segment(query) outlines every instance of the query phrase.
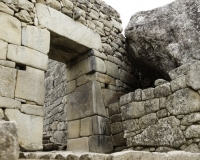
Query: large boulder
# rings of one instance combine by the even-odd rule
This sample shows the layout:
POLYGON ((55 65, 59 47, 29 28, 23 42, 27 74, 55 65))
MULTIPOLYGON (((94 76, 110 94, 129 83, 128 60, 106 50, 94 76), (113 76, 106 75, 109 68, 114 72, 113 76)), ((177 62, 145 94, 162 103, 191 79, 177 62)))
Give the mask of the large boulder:
POLYGON ((196 0, 177 0, 172 3, 165 6, 148 11, 139 12, 133 15, 125 31, 125 33, 127 40, 127 49, 129 58, 134 66, 141 72, 145 75, 154 80, 158 78, 162 78, 169 79, 167 72, 183 64, 187 63, 191 63, 196 60, 200 60, 200 47, 199 43, 200 31, 200 1, 196 0))

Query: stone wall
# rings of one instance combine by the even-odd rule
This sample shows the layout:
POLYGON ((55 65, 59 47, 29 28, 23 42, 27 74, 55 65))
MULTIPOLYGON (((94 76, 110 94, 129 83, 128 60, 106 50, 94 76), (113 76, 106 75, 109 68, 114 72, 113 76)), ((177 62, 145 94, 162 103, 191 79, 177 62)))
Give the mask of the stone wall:
POLYGON ((5 1, 0 3, 0 19, 1 23, 0 28, 0 76, 0 119, 11 121, 16 121, 18 138, 21 150, 30 151, 42 150, 42 142, 43 110, 45 92, 44 83, 44 72, 47 70, 48 58, 47 54, 49 50, 49 46, 50 34, 47 30, 28 25, 20 21, 21 20, 16 12, 24 8, 24 12, 33 11, 34 6, 31 2, 27 1, 26 4, 14 4, 9 1, 5 1), (35 43, 40 41, 40 45, 35 43))
POLYGON ((66 146, 67 142, 67 123, 66 108, 65 97, 67 93, 66 86, 67 85, 66 78, 66 64, 59 62, 51 60, 49 60, 48 70, 45 74, 45 92, 44 119, 44 126, 43 131, 44 131, 46 135, 51 136, 50 141, 46 142, 45 142, 43 150, 52 150, 57 149, 58 145, 65 146, 66 146))
MULTIPOLYGON (((66 94, 61 93, 61 97, 58 96, 56 88, 50 89, 48 83, 51 85, 50 79, 54 82, 54 77, 47 73, 46 76, 46 96, 51 97, 52 104, 45 100, 45 111, 56 113, 59 106, 56 107, 53 103, 54 100, 56 102, 62 99, 64 95, 66 95, 61 103, 66 103, 65 108, 67 120, 64 124, 65 132, 67 136, 60 136, 60 142, 64 137, 64 143, 68 138, 68 150, 81 150, 82 148, 86 151, 107 152, 112 152, 112 141, 110 135, 110 128, 108 110, 109 104, 118 101, 119 97, 124 94, 129 92, 136 87, 136 80, 134 76, 132 76, 132 70, 126 56, 125 45, 125 37, 121 34, 122 30, 121 22, 119 14, 111 7, 100 0, 93 0, 89 1, 81 0, 67 0, 59 1, 53 0, 55 1, 46 1, 45 4, 63 13, 93 30, 100 35, 101 39, 102 48, 89 50, 83 54, 78 56, 69 62, 67 62, 67 73, 63 80, 66 85, 66 94), (102 143, 98 148, 99 144, 88 144, 88 142, 95 142, 98 138, 102 143), (111 145, 106 148, 101 146, 106 146, 106 142, 111 145), (77 148, 78 143, 82 145, 80 148, 77 148), (94 100, 98 96, 99 101, 94 100), (96 129, 92 130, 91 126, 96 129), (87 109, 89 113, 85 112, 87 109)), ((51 136, 59 131, 55 124, 62 121, 62 125, 64 120, 56 120, 54 115, 50 116, 46 114, 44 126, 46 134, 51 136), (48 125, 46 122, 47 119, 48 125)), ((64 75, 62 69, 57 68, 56 76, 64 75)), ((52 137, 51 140, 52 143, 60 143, 56 139, 52 137)), ((49 65, 57 63, 58 62, 52 61, 49 65)), ((48 72, 52 70, 49 68, 48 72)))
MULTIPOLYGON (((120 102, 121 110, 117 109, 120 107, 113 107, 119 114, 121 111, 121 121, 123 125, 124 136, 127 146, 135 150, 153 151, 160 152, 165 152, 173 150, 181 150, 193 152, 199 152, 200 133, 199 124, 200 120, 199 116, 200 106, 200 97, 199 93, 200 87, 200 62, 197 62, 191 65, 187 64, 169 72, 171 80, 170 82, 161 79, 155 80, 155 88, 150 88, 142 90, 138 89, 125 95, 120 98, 120 102)), ((119 118, 119 122, 115 123, 116 125, 115 130, 120 129, 122 132, 122 126, 119 118)), ((111 109, 114 105, 110 105, 111 109)))

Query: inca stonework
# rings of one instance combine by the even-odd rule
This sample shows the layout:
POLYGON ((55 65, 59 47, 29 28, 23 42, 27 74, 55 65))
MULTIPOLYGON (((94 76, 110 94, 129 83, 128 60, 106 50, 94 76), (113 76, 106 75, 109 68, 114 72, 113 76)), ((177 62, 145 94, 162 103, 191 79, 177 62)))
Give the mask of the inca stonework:
POLYGON ((198 25, 198 18, 199 1, 189 0, 183 2, 179 0, 162 8, 147 12, 138 13, 134 16, 144 14, 138 20, 132 19, 126 30, 127 39, 123 36, 120 16, 117 11, 101 0, 64 0, 60 1, 52 0, 43 1, 27 0, 14 1, 10 0, 1 0, 0 5, 0 52, 0 73, 1 77, 0 86, 0 160, 17 160, 21 150, 20 158, 31 159, 108 159, 178 159, 199 159, 200 145, 200 72, 200 64, 198 57, 198 40, 194 37, 199 34, 198 25), (177 25, 170 30, 159 29, 165 36, 167 42, 157 37, 161 32, 152 35, 150 30, 146 30, 146 37, 139 33, 141 27, 145 28, 145 24, 157 24, 148 22, 152 19, 158 20, 162 19, 163 24, 183 24, 186 20, 185 30, 177 25), (177 7, 181 12, 180 20, 169 23, 172 18, 163 18, 160 9, 165 10, 173 18, 180 14, 175 12, 177 7), (152 59, 145 58, 153 65, 148 66, 140 56, 141 50, 151 55, 152 59), (158 65, 157 57, 163 54, 162 65, 158 65), (177 30, 177 36, 170 34, 173 30, 177 30), (153 52, 151 48, 150 36, 153 41, 153 52), (111 153, 118 152, 113 154, 96 154, 99 153, 111 153), (150 152, 169 152, 167 153, 148 153, 150 152), (173 40, 167 40, 168 34, 173 40), (148 84, 149 88, 144 88, 144 84, 148 84), (172 37, 176 37, 176 43, 174 42, 172 37), (150 84, 156 79, 154 86, 150 84), (190 31, 187 26, 193 26, 190 31), (163 41, 163 46, 157 44, 163 41), (141 66, 146 66, 145 72, 141 66), (54 150, 63 150, 61 153, 54 150), (136 150, 119 152, 123 150, 136 150), (154 16, 159 11, 158 17, 154 16), (189 36, 191 41, 186 40, 189 36), (141 78, 144 74, 145 79, 141 78))

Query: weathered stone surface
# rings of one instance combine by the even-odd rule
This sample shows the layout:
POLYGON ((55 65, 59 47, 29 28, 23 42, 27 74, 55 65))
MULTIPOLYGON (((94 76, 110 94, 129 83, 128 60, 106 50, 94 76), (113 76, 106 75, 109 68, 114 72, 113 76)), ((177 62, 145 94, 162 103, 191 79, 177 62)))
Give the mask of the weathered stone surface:
POLYGON ((168 116, 168 111, 165 109, 161 109, 163 110, 159 110, 157 113, 157 117, 159 118, 163 118, 168 116))
POLYGON ((111 116, 116 114, 120 114, 121 112, 121 107, 120 107, 118 102, 111 104, 109 106, 108 112, 109 110, 109 115, 111 116))
POLYGON ((121 69, 119 70, 120 76, 120 80, 125 83, 131 86, 132 87, 134 87, 136 85, 136 81, 135 77, 130 74, 127 72, 121 69))
POLYGON ((173 115, 182 115, 187 114, 193 112, 200 111, 200 95, 196 92, 188 88, 186 88, 175 92, 170 96, 167 98, 166 105, 167 110, 173 115))
POLYGON ((176 91, 187 87, 186 82, 186 76, 182 76, 178 77, 178 78, 173 80, 170 82, 171 86, 172 93, 173 92, 175 92, 176 91))
POLYGON ((186 81, 187 85, 194 89, 195 90, 199 90, 200 88, 200 62, 196 62, 198 63, 191 65, 186 77, 186 81))
POLYGON ((9 7, 2 2, 0 2, 0 12, 3 12, 8 14, 12 16, 14 15, 14 11, 9 8, 9 7))
POLYGON ((8 44, 7 42, 0 40, 0 51, 1 55, 0 53, 0 59, 6 59, 7 50, 8 44))
POLYGON ((110 135, 111 132, 109 119, 102 117, 98 116, 94 116, 92 121, 93 123, 93 127, 92 125, 93 130, 93 134, 96 135, 110 135))
POLYGON ((147 100, 144 102, 144 106, 145 114, 147 114, 155 112, 159 110, 159 99, 157 98, 155 99, 147 100))
POLYGON ((25 71, 19 70, 18 73, 16 86, 15 97, 23 99, 30 101, 36 102, 39 105, 44 105, 45 90, 44 85, 44 71, 39 70, 29 67, 25 68, 28 69, 25 71))
POLYGON ((93 134, 93 117, 86 117, 88 118, 81 119, 81 127, 80 136, 82 137, 89 136, 93 134))
POLYGON ((89 148, 90 150, 89 145, 89 138, 87 137, 82 137, 84 138, 73 139, 69 139, 67 143, 67 150, 70 151, 75 151, 84 152, 88 152, 90 151, 89 148))
POLYGON ((54 0, 47 0, 46 3, 47 5, 56 10, 60 11, 61 7, 61 5, 58 1, 54 0))
POLYGON ((92 81, 88 83, 77 88, 75 92, 72 93, 67 96, 67 114, 68 120, 73 120, 83 118, 90 116, 95 115, 95 114, 105 116, 106 114, 105 109, 101 95, 101 90, 100 85, 99 83, 95 81, 92 81))
POLYGON ((0 65, 7 67, 14 68, 15 68, 16 63, 11 61, 4 60, 0 60, 0 65))
POLYGON ((12 61, 29 66, 40 69, 46 71, 48 66, 48 56, 32 49, 30 49, 26 47, 20 46, 10 44, 9 43, 8 48, 7 58, 12 61))
POLYGON ((15 13, 15 17, 16 17, 21 21, 27 23, 33 23, 33 19, 30 14, 27 10, 21 10, 17 13, 15 13))
POLYGON ((188 115, 185 115, 181 121, 181 124, 184 125, 191 125, 191 124, 196 122, 200 122, 200 113, 192 113, 188 115))
MULTIPOLYGON (((141 151, 121 151, 123 152, 119 152, 111 154, 112 160, 137 160, 135 159, 140 160, 162 160, 160 159, 165 160, 171 160, 168 157, 170 156, 165 153, 153 153, 141 151)), ((178 160, 177 158, 176 160, 178 160)))
POLYGON ((112 116, 110 116, 110 123, 121 122, 122 121, 121 114, 116 114, 112 116))
POLYGON ((200 125, 193 125, 189 126, 186 130, 185 134, 186 138, 196 138, 200 137, 200 125))
POLYGON ((198 50, 200 48, 198 44, 199 30, 198 24, 199 20, 197 20, 199 16, 198 9, 200 8, 200 4, 195 0, 188 0, 184 1, 180 0, 177 0, 172 3, 163 7, 158 8, 153 10, 144 12, 140 12, 132 16, 131 20, 128 25, 125 32, 128 41, 129 55, 132 59, 132 63, 139 68, 145 73, 151 77, 159 77, 165 77, 169 79, 167 72, 179 66, 188 62, 193 62, 199 59, 199 54, 198 50), (146 68, 150 68, 147 71, 146 68))
POLYGON ((43 115, 43 107, 41 106, 26 104, 22 104, 21 111, 22 112, 26 114, 32 115, 39 116, 43 117, 44 113, 43 115))
POLYGON ((16 122, 12 122, 0 121, 0 152, 0 156, 1 160, 18 160, 19 154, 19 146, 17 133, 16 122))
POLYGON ((135 92, 135 101, 141 101, 142 99, 142 90, 140 89, 136 89, 138 90, 135 90, 134 94, 135 92))
POLYGON ((16 81, 16 72, 17 70, 15 69, 2 66, 0 66, 0 75, 1 79, 0 84, 0 96, 6 96, 4 97, 14 98, 15 87, 16 81))
POLYGON ((4 113, 2 109, 0 107, 0 119, 3 119, 4 117, 4 113))
POLYGON ((115 146, 126 146, 126 140, 123 136, 124 134, 122 131, 121 133, 114 135, 112 135, 112 138, 113 146, 117 147, 115 146))
POLYGON ((140 128, 137 122, 135 121, 137 120, 132 119, 131 120, 123 121, 123 128, 126 133, 136 131, 140 129, 140 128))
POLYGON ((75 80, 68 82, 66 86, 66 94, 68 94, 75 91, 76 87, 76 80, 75 80))
POLYGON ((0 12, 0 20, 2 25, 0 26, 0 30, 4 32, 1 32, 0 35, 0 39, 1 39, 7 42, 19 45, 21 45, 21 22, 17 19, 7 14, 0 12))
POLYGON ((66 78, 67 76, 67 81, 70 81, 79 77, 82 75, 87 73, 96 71, 97 72, 105 73, 106 71, 106 67, 104 61, 99 58, 92 56, 90 57, 89 57, 68 68, 67 67, 67 71, 66 74, 67 72, 66 78))
POLYGON ((38 27, 32 26, 27 26, 22 28, 22 45, 26 46, 33 49, 43 53, 46 54, 49 52, 50 42, 50 32, 45 29, 42 29, 38 27))
MULTIPOLYGON (((101 46, 101 41, 100 36, 90 29, 80 23, 75 21, 67 16, 66 16, 58 11, 55 10, 44 5, 38 3, 37 5, 36 3, 36 12, 38 16, 39 24, 42 25, 49 30, 63 37, 62 39, 64 40, 62 44, 68 44, 68 47, 73 50, 78 51, 76 52, 81 53, 85 51, 89 48, 93 48, 97 50, 102 47, 101 46), (79 46, 81 47, 77 47, 77 45, 79 46)), ((59 43, 61 44, 61 40, 59 43)), ((57 43, 59 42, 54 42, 57 43)))
POLYGON ((23 9, 31 12, 32 10, 33 12, 34 4, 28 1, 24 0, 16 0, 14 1, 17 8, 23 9))
POLYGON ((183 150, 187 152, 198 153, 200 152, 200 150, 197 144, 192 144, 190 145, 186 148, 183 150))
MULTIPOLYGON (((84 153, 66 152, 67 151, 60 152, 62 151, 55 152, 57 151, 53 152, 49 153, 50 152, 24 152, 22 153, 25 158, 28 159, 32 158, 33 159, 41 159, 45 157, 49 159, 52 158, 63 160, 89 160, 106 160, 110 159, 115 160, 173 160, 198 160, 200 157, 200 153, 193 153, 182 151, 173 151, 166 153, 160 153, 141 151, 126 150, 126 151, 117 152, 110 154, 106 154, 88 153, 84 153)), ((171 148, 167 147, 169 148, 168 150, 171 148)))
POLYGON ((150 88, 142 90, 142 100, 146 100, 154 98, 154 88, 150 88))
POLYGON ((100 82, 102 83, 115 85, 116 83, 115 79, 105 74, 99 73, 100 72, 96 72, 94 73, 93 73, 85 75, 82 76, 77 79, 77 86, 79 86, 88 82, 89 81, 95 81, 95 80, 100 82))
POLYGON ((142 127, 142 129, 147 127, 156 123, 158 119, 155 113, 151 113, 149 114, 144 116, 140 118, 138 124, 140 127, 141 129, 142 127))
POLYGON ((129 103, 133 101, 135 97, 135 93, 134 92, 130 92, 130 93, 124 95, 120 97, 120 103, 119 103, 121 106, 129 103))
POLYGON ((192 64, 188 63, 183 65, 182 65, 179 67, 175 69, 170 71, 169 74, 169 75, 171 79, 172 80, 173 80, 181 76, 183 76, 187 74, 190 68, 190 65, 192 64))
POLYGON ((152 125, 148 127, 140 134, 133 137, 131 137, 127 139, 130 143, 132 146, 136 146, 140 145, 145 146, 164 146, 175 147, 179 147, 186 141, 182 132, 178 127, 180 127, 180 121, 174 117, 166 117, 168 118, 160 119, 157 124, 152 125))
POLYGON ((100 52, 94 49, 93 49, 89 51, 88 54, 90 56, 95 56, 100 58, 104 60, 107 60, 107 58, 106 54, 100 52))
POLYGON ((14 109, 6 109, 5 112, 5 116, 6 116, 8 120, 17 122, 17 132, 19 140, 19 144, 22 150, 29 151, 43 150, 42 149, 42 142, 43 124, 43 118, 38 116, 27 115, 23 114, 18 110, 14 109))
POLYGON ((131 103, 121 107, 122 117, 123 120, 126 120, 134 118, 138 118, 144 115, 145 113, 144 102, 133 102, 131 103))
POLYGON ((123 96, 123 93, 117 92, 110 89, 102 89, 102 94, 105 107, 107 107, 111 104, 115 103, 116 101, 117 103, 119 98, 122 94, 123 96))
POLYGON ((21 102, 10 98, 4 97, 0 97, 0 107, 3 108, 16 109, 20 109, 21 107, 21 102))
POLYGON ((122 122, 118 122, 111 124, 111 131, 112 135, 122 132, 123 132, 123 129, 122 122))
POLYGON ((106 71, 107 69, 106 74, 110 75, 110 76, 115 78, 118 79, 120 78, 119 74, 119 70, 117 65, 111 62, 107 61, 105 61, 106 69, 106 71))
POLYGON ((154 82, 154 86, 157 87, 157 86, 162 85, 166 83, 167 83, 169 82, 163 79, 158 79, 154 82))
POLYGON ((97 135, 89 137, 89 140, 90 152, 103 153, 109 153, 113 151, 113 149, 112 138, 109 136, 100 135, 97 135))
POLYGON ((155 97, 157 97, 157 98, 169 96, 172 92, 171 93, 171 88, 170 83, 166 83, 161 85, 160 85, 156 87, 155 86, 154 93, 155 97))
POLYGON ((76 138, 79 138, 80 134, 81 127, 81 123, 80 122, 82 121, 78 120, 74 120, 76 121, 71 121, 67 123, 68 134, 68 138, 70 139, 74 138, 72 139, 76 138))

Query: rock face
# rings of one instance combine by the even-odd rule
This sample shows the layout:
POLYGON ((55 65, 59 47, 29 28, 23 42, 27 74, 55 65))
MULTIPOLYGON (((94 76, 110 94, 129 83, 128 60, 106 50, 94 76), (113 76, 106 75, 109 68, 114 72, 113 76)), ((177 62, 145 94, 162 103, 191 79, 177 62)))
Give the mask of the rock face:
POLYGON ((17 133, 16 124, 17 123, 13 122, 0 121, 0 153, 0 159, 3 160, 18 160, 19 152, 18 138, 17 133))
POLYGON ((38 116, 28 115, 22 113, 18 110, 14 109, 6 109, 5 111, 5 115, 9 121, 16 121, 17 125, 17 132, 19 139, 19 144, 22 150, 27 151, 33 151, 42 150, 42 132, 43 118, 38 116))
POLYGON ((140 12, 133 15, 125 31, 125 34, 127 38, 127 42, 129 59, 131 60, 133 65, 139 69, 142 73, 154 80, 157 78, 162 78, 169 79, 167 72, 181 65, 189 62, 191 63, 196 60, 199 60, 200 57, 199 52, 200 48, 199 44, 200 26, 199 28, 200 21, 199 17, 200 13, 198 11, 200 8, 200 2, 196 0, 176 0, 176 1, 168 5, 150 11, 140 12))
MULTIPOLYGON (((142 134, 135 136, 132 140, 132 145, 135 146, 139 145, 146 146, 167 146, 174 147, 176 148, 181 146, 185 141, 185 139, 181 130, 177 128, 180 126, 180 121, 174 117, 169 117, 158 121, 158 124, 150 126, 142 132, 142 134)), ((128 142, 130 139, 131 138, 128 138, 128 142)))

